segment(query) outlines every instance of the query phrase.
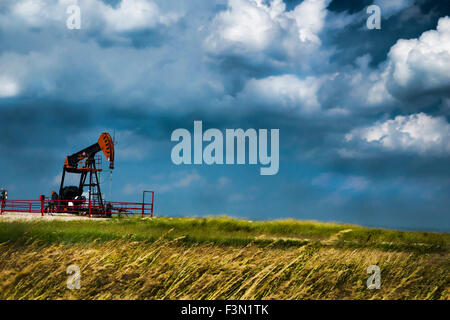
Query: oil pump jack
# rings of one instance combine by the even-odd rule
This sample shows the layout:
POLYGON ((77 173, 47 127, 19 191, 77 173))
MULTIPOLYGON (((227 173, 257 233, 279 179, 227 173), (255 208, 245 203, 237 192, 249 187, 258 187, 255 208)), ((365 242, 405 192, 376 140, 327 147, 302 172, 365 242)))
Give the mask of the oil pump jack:
MULTIPOLYGON (((58 199, 58 211, 62 211, 72 204, 72 207, 77 207, 73 200, 87 200, 89 204, 95 203, 95 214, 107 215, 107 207, 104 202, 101 191, 98 173, 102 171, 100 163, 100 158, 95 155, 102 150, 109 164, 109 169, 114 170, 114 143, 109 133, 103 132, 96 143, 80 151, 66 157, 64 163, 58 199), (64 186, 65 177, 67 172, 72 173, 79 174, 80 177, 78 186, 64 186), (88 187, 88 199, 83 197, 84 187, 88 187)), ((86 206, 82 206, 83 209, 78 212, 86 211, 86 206)))

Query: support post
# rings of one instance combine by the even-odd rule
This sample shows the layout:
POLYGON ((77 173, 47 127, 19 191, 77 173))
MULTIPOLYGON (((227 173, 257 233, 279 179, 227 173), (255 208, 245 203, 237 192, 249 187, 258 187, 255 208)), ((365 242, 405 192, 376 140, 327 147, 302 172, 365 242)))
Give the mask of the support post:
POLYGON ((4 201, 6 200, 2 199, 1 198, 0 211, 0 215, 3 215, 4 201))
POLYGON ((152 197, 151 212, 151 217, 153 217, 153 213, 154 203, 154 192, 152 192, 152 197))
POLYGON ((91 217, 91 198, 89 194, 89 217, 91 217))
POLYGON ((150 210, 150 216, 153 217, 153 212, 154 196, 154 192, 152 191, 143 191, 143 195, 142 208, 142 217, 144 217, 145 207, 145 193, 151 193, 152 195, 152 201, 150 205, 151 205, 150 210))
POLYGON ((143 195, 142 208, 142 219, 144 216, 144 209, 145 203, 144 205, 145 201, 145 191, 143 191, 143 195))
POLYGON ((41 205, 41 216, 44 216, 44 212, 45 200, 45 195, 41 195, 40 197, 41 205))

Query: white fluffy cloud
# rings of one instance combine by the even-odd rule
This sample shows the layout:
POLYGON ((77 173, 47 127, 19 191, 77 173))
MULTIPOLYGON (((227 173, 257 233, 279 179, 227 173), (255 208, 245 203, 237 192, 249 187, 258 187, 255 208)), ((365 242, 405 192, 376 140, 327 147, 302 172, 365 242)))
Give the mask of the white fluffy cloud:
POLYGON ((350 86, 346 95, 348 98, 347 100, 344 96, 343 100, 349 105, 355 104, 359 107, 364 106, 373 106, 391 103, 394 100, 386 88, 386 83, 388 75, 387 71, 372 70, 369 66, 371 59, 370 55, 367 54, 359 57, 355 60, 357 67, 351 71, 347 71, 342 77, 336 77, 336 82, 347 80, 350 86))
POLYGON ((273 2, 269 8, 260 1, 248 0, 229 0, 229 10, 219 13, 214 22, 217 27, 214 34, 210 35, 207 40, 210 48, 218 50, 222 49, 227 46, 234 45, 237 50, 244 50, 255 51, 265 49, 276 36, 278 30, 278 26, 276 19, 279 14, 278 6, 282 7, 282 11, 284 11, 284 5, 277 1, 276 6, 273 2))
POLYGON ((320 79, 312 77, 308 77, 302 80, 293 75, 283 75, 281 76, 273 76, 262 79, 253 79, 248 82, 240 95, 241 98, 247 99, 251 99, 261 104, 268 104, 277 106, 281 108, 294 110, 299 112, 308 113, 316 111, 320 109, 320 105, 317 96, 317 92, 321 83, 320 79))
POLYGON ((17 82, 10 78, 5 76, 0 75, 0 98, 4 98, 16 96, 19 92, 19 86, 17 82))
POLYGON ((60 4, 55 2, 53 3, 46 2, 42 0, 21 0, 14 3, 11 10, 13 14, 17 17, 21 19, 29 25, 33 27, 41 27, 44 23, 50 19, 54 20, 56 18, 62 15, 63 12, 60 4))
POLYGON ((388 88, 393 94, 402 95, 417 94, 421 92, 432 91, 442 92, 447 95, 450 93, 450 17, 444 17, 439 19, 437 29, 424 32, 418 39, 400 40, 389 50, 387 69, 389 76, 387 84, 388 88))
POLYGON ((272 0, 268 3, 262 0, 230 0, 226 11, 220 12, 213 20, 213 31, 207 38, 205 42, 208 50, 214 53, 219 53, 230 50, 235 53, 249 53, 268 49, 276 44, 284 47, 286 51, 292 50, 292 47, 304 43, 320 45, 319 34, 323 27, 327 11, 325 10, 330 0, 305 0, 292 11, 286 11, 286 6, 282 0, 272 0))
POLYGON ((388 150, 397 151, 410 151, 422 154, 428 153, 439 154, 446 154, 450 153, 450 125, 444 117, 434 117, 421 113, 405 116, 398 116, 393 119, 382 122, 378 122, 371 126, 362 128, 355 129, 345 137, 347 141, 357 140, 361 140, 370 144, 376 145, 388 150))
POLYGON ((296 24, 298 32, 299 39, 303 42, 310 41, 314 43, 320 44, 320 40, 317 34, 323 29, 327 12, 326 7, 330 1, 324 0, 306 0, 302 2, 291 12, 286 13, 286 17, 295 19, 296 24))
POLYGON ((102 14, 109 27, 110 27, 117 31, 126 31, 153 28, 159 24, 168 25, 178 20, 179 16, 174 13, 163 14, 155 3, 145 0, 123 0, 117 8, 113 8, 108 6, 102 6, 101 14, 102 14))

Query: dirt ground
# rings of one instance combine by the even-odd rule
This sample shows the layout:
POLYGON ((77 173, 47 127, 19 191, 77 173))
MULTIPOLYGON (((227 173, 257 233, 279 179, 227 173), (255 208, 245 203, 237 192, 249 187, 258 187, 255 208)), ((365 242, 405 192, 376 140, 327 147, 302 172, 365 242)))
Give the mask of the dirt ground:
POLYGON ((11 221, 20 220, 88 220, 90 219, 95 221, 98 220, 103 220, 108 218, 90 218, 86 216, 80 216, 69 214, 62 213, 44 214, 44 216, 40 216, 42 215, 37 213, 15 212, 3 212, 3 215, 0 215, 0 219, 5 220, 11 221))

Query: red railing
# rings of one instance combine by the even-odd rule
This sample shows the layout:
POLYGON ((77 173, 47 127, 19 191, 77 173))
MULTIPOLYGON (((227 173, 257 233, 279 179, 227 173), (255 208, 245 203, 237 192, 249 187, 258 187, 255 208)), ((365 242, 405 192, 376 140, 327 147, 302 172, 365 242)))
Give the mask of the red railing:
POLYGON ((41 196, 40 200, 1 200, 0 207, 0 214, 4 214, 6 212, 13 212, 34 213, 43 215, 48 214, 58 214, 65 213, 74 214, 92 217, 93 216, 130 215, 153 216, 154 202, 154 191, 143 191, 143 202, 123 202, 103 201, 103 203, 86 200, 52 200, 41 196), (151 202, 145 202, 145 193, 151 193, 151 202))

